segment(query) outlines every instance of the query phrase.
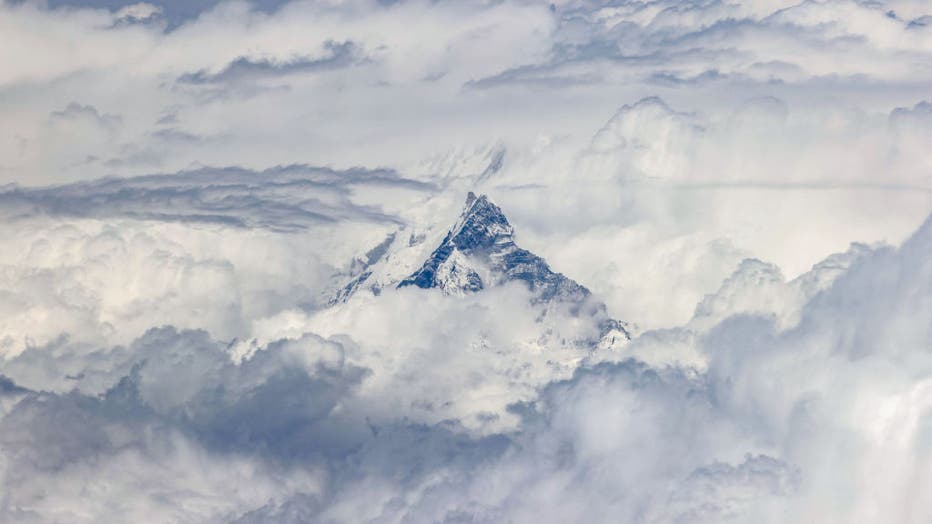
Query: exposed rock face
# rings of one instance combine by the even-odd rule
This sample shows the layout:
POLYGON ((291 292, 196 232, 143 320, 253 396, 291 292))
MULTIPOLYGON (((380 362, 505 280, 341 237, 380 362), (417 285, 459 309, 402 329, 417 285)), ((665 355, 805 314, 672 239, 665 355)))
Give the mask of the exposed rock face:
MULTIPOLYGON (((543 258, 517 245, 514 239, 514 229, 500 208, 486 197, 469 193, 463 212, 438 246, 411 275, 401 279, 386 276, 400 269, 397 256, 408 251, 404 246, 393 246, 396 235, 392 235, 355 262, 352 273, 355 277, 338 292, 332 302, 345 302, 360 289, 367 289, 377 296, 386 286, 414 286, 425 289, 438 289, 447 295, 461 296, 515 281, 523 283, 532 293, 532 303, 541 306, 541 319, 547 317, 550 308, 568 308, 576 318, 591 318, 599 337, 581 340, 577 343, 605 350, 630 341, 632 329, 630 324, 609 317, 604 304, 595 300, 587 288, 560 273, 554 272, 543 258)), ((408 247, 413 245, 413 235, 408 247)))
POLYGON ((561 274, 552 271, 544 259, 516 245, 513 238, 514 230, 501 210, 484 195, 478 197, 470 192, 463 213, 438 247, 417 271, 400 283, 399 287, 413 285, 423 288, 439 288, 449 294, 460 294, 477 291, 489 286, 516 280, 523 281, 535 295, 535 301, 542 302, 557 300, 568 302, 577 302, 586 299, 590 294, 586 288, 561 274))

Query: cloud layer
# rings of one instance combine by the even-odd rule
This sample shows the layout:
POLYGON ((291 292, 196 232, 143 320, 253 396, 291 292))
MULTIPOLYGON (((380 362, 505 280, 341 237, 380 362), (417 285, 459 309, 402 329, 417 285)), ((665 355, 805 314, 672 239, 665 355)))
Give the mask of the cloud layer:
POLYGON ((932 11, 921 1, 420 2, 416 1, 135 2, 60 0, 0 4, 0 311, 0 522, 611 522, 920 523, 932 520, 932 431, 932 157, 927 146, 932 134, 932 11), (520 281, 460 295, 396 284, 419 268, 455 223, 469 191, 486 194, 506 213, 518 243, 588 289, 611 317, 641 326, 634 339, 610 348, 578 344, 598 334, 598 326, 569 306, 542 307, 520 281), (366 285, 341 294, 365 273, 366 285))

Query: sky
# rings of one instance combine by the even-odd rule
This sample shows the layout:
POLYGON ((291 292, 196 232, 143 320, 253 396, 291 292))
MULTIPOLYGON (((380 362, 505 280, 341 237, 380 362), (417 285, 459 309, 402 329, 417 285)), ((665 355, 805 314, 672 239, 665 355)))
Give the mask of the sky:
POLYGON ((365 1, 230 1, 8 0, 0 4, 0 457, 0 523, 107 522, 323 522, 925 523, 932 513, 932 373, 932 6, 922 0, 365 1), (598 327, 574 308, 543 307, 520 281, 461 295, 397 284, 415 271, 458 220, 469 192, 487 196, 508 216, 517 243, 589 290, 602 313, 631 325, 632 340, 610 347, 585 343, 598 327), (345 301, 339 291, 368 272, 366 283, 345 301))

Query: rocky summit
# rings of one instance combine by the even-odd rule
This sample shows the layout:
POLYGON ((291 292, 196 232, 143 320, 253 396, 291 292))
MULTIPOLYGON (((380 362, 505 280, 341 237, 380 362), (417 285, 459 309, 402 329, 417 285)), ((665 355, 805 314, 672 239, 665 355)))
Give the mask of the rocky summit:
POLYGON ((552 300, 567 302, 581 302, 591 294, 586 288, 563 275, 552 270, 543 258, 518 246, 514 240, 514 230, 500 208, 483 195, 478 197, 470 191, 462 214, 440 244, 417 271, 399 283, 399 287, 413 285, 423 288, 439 288, 449 294, 462 294, 515 280, 524 282, 535 295, 535 302, 548 302, 552 300))

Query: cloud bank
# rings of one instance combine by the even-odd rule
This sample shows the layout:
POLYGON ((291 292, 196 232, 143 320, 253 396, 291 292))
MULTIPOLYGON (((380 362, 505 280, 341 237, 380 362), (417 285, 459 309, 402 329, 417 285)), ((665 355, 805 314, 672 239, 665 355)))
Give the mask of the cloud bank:
MULTIPOLYGON (((932 135, 932 10, 913 0, 560 2, 212 1, 6 1, 0 9, 0 347, 0 522, 366 522, 921 523, 932 519, 925 493, 932 487, 932 160, 927 145, 932 135), (470 190, 500 205, 524 253, 589 290, 601 316, 634 324, 632 340, 596 345, 601 327, 572 304, 545 305, 520 278, 465 293, 398 285, 422 267, 456 222, 470 190)), ((448 271, 496 265, 495 252, 463 251, 443 261, 448 271)))

